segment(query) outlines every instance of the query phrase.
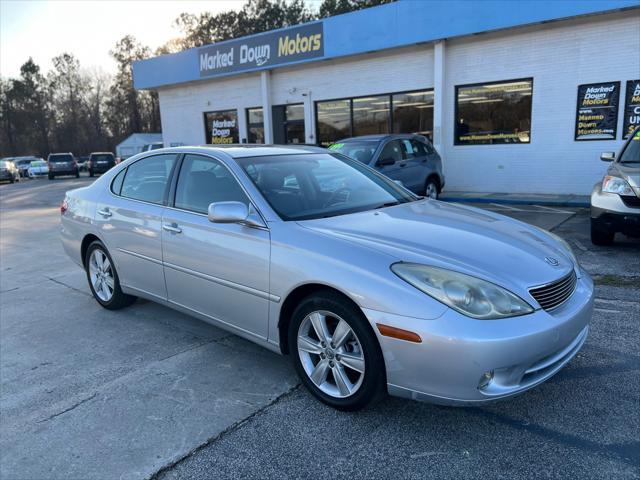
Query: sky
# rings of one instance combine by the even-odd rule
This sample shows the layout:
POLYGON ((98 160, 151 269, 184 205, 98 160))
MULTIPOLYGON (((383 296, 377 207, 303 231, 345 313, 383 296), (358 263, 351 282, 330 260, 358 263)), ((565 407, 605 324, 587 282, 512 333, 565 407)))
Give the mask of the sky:
MULTIPOLYGON (((52 68, 51 58, 63 52, 69 52, 76 56, 83 68, 114 72, 115 64, 108 53, 119 39, 128 34, 133 34, 141 43, 154 49, 181 33, 172 25, 175 18, 182 12, 198 14, 205 11, 215 13, 231 9, 240 9, 245 0, 0 0, 0 77, 14 77, 18 75, 20 66, 31 56, 44 72, 52 68)), ((312 0, 309 4, 317 8, 318 0, 312 0)))

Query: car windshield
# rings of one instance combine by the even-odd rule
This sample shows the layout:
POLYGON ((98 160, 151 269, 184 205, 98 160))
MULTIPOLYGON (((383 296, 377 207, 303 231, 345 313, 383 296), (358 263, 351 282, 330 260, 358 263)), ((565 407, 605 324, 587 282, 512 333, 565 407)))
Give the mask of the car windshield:
POLYGON ((58 154, 54 155, 49 156, 49 162, 55 163, 62 162, 69 162, 73 161, 73 156, 69 154, 58 154))
POLYGON ((619 162, 622 163, 640 163, 640 128, 633 135, 632 140, 628 144, 621 156, 619 162))
POLYGON ((302 220, 322 218, 364 211, 414 201, 418 198, 392 181, 356 161, 337 154, 322 154, 307 154, 241 158, 236 160, 280 217, 285 220, 302 220))
POLYGON ((46 162, 42 160, 37 160, 39 161, 32 161, 30 164, 31 167, 41 167, 46 165, 46 162))
POLYGON ((331 150, 336 151, 361 162, 367 164, 369 164, 379 144, 379 141, 371 140, 366 141, 352 141, 332 144, 329 148, 331 150))
POLYGON ((109 154, 99 154, 95 155, 92 155, 91 158, 94 161, 111 161, 114 159, 113 155, 109 154))

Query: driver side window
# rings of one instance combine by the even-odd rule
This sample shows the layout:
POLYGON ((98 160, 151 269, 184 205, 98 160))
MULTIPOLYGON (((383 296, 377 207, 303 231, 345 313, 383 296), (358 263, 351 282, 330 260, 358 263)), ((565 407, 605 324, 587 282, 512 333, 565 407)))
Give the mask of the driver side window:
POLYGON ((186 155, 182 164, 176 187, 175 202, 175 207, 186 210, 206 214, 210 203, 226 201, 239 201, 249 206, 249 200, 233 175, 221 162, 212 158, 199 155, 186 155))
POLYGON ((381 153, 378 163, 382 160, 383 161, 389 159, 393 160, 393 162, 398 162, 403 159, 401 147, 399 140, 392 140, 386 144, 381 153))

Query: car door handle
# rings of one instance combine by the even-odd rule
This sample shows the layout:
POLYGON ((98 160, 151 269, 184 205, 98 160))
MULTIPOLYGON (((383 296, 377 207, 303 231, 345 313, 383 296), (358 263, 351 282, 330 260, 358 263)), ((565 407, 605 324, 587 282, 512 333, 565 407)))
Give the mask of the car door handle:
POLYGON ((111 217, 112 215, 112 214, 108 209, 104 209, 102 210, 98 210, 98 214, 99 214, 105 217, 111 217))
POLYGON ((169 224, 165 224, 161 227, 166 231, 168 231, 174 233, 181 233, 182 231, 181 227, 180 229, 176 224, 167 225, 169 224))

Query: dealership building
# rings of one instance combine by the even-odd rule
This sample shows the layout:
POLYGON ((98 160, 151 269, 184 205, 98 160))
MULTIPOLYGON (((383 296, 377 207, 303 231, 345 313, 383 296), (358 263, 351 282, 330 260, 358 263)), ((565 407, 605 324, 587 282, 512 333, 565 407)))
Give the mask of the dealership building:
POLYGON ((640 0, 540 1, 401 0, 394 3, 134 63, 134 87, 159 91, 164 146, 236 143, 306 143, 328 145, 345 137, 384 133, 418 133, 428 136, 443 158, 447 191, 525 193, 588 194, 607 167, 599 159, 600 152, 618 150, 631 130, 640 123, 640 0))

